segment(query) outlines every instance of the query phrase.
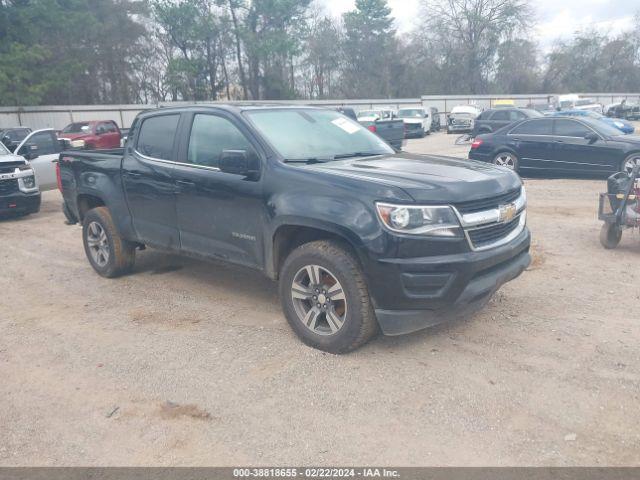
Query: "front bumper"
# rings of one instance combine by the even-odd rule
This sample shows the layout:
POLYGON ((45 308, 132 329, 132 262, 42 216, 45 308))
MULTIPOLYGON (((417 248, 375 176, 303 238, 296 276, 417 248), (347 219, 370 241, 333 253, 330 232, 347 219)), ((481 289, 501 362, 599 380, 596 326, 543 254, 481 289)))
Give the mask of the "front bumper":
POLYGON ((462 133, 469 133, 473 131, 473 125, 459 124, 448 124, 448 130, 449 132, 462 133))
POLYGON ((526 227, 514 240, 502 246, 489 250, 410 259, 379 259, 375 268, 375 276, 385 280, 370 283, 370 292, 374 302, 376 315, 381 329, 385 335, 399 335, 409 333, 467 315, 484 306, 494 293, 505 283, 518 277, 530 264, 530 233, 526 227))
POLYGON ((13 214, 27 214, 36 213, 40 210, 41 200, 41 194, 38 192, 27 194, 19 192, 8 195, 0 195, 0 215, 13 214))

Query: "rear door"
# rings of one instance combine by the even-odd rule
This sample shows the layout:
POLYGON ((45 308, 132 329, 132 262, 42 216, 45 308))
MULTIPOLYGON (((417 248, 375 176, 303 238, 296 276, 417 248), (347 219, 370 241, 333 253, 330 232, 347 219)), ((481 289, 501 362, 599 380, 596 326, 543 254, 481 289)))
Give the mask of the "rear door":
POLYGON ((509 139, 509 143, 513 146, 519 159, 521 167, 541 169, 553 168, 554 158, 553 120, 548 118, 541 118, 539 119, 532 119, 519 124, 509 131, 508 135, 509 139))
POLYGON ((122 168, 122 179, 129 209, 139 239, 153 246, 175 249, 180 247, 175 204, 174 182, 172 174, 175 163, 177 131, 181 116, 178 112, 144 117, 130 134, 136 136, 135 145, 129 143, 126 148, 122 168))
POLYGON ((55 169, 55 163, 62 149, 55 133, 53 130, 42 130, 31 133, 27 136, 16 150, 16 154, 24 156, 29 154, 38 156, 29 161, 35 172, 39 187, 43 191, 57 188, 57 183, 55 169))
POLYGON ((246 128, 231 115, 226 112, 213 113, 209 111, 190 113, 185 123, 188 141, 181 146, 177 165, 173 173, 176 185, 176 206, 182 249, 199 255, 212 256, 253 267, 262 265, 264 212, 260 177, 250 178, 219 171, 219 164, 222 153, 226 151, 243 151, 259 162, 258 146, 252 141, 246 128))
POLYGON ((619 167, 619 156, 615 147, 611 145, 596 132, 588 126, 577 120, 571 119, 554 119, 555 160, 558 164, 557 168, 577 173, 584 172, 609 172, 619 167), (598 140, 589 140, 584 137, 589 134, 594 134, 598 136, 598 140))

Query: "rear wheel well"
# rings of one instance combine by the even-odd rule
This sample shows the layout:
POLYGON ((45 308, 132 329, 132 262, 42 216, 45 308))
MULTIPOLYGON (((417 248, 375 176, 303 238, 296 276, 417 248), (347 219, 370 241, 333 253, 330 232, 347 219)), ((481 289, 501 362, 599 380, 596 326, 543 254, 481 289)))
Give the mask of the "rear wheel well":
POLYGON ((80 222, 82 222, 87 212, 94 208, 106 206, 105 202, 100 198, 92 195, 82 194, 77 197, 77 202, 79 218, 80 222))
POLYGON ((315 241, 322 240, 332 240, 340 244, 354 254, 355 258, 359 258, 355 250, 349 241, 344 237, 335 233, 317 228, 302 226, 286 225, 278 228, 273 238, 273 275, 276 280, 279 276, 280 270, 285 260, 291 252, 302 245, 315 241))

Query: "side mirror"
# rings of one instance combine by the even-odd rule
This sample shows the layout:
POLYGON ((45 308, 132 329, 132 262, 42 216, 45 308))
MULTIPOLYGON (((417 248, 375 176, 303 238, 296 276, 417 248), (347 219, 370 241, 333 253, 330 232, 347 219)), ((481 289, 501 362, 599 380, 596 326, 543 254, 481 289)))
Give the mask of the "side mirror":
POLYGON ((23 156, 26 160, 30 161, 35 159, 39 157, 37 145, 28 143, 28 144, 23 145, 18 153, 19 155, 23 156))
POLYGON ((587 133, 584 138, 590 142, 588 143, 593 143, 599 140, 599 136, 595 133, 593 132, 589 132, 591 133, 587 133))
POLYGON ((224 150, 221 155, 219 163, 219 167, 221 172, 248 177, 256 176, 259 172, 258 163, 258 158, 253 154, 244 150, 224 150))

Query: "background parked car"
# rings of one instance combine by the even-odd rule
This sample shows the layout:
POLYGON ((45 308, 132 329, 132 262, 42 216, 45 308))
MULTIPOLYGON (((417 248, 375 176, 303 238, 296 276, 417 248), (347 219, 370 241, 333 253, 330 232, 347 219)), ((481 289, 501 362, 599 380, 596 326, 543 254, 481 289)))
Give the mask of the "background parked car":
POLYGON ((103 121, 74 122, 65 127, 60 134, 60 138, 67 139, 74 142, 77 146, 78 142, 83 142, 86 149, 106 149, 119 148, 121 143, 121 133, 119 128, 115 122, 110 120, 103 121))
POLYGON ((54 162, 58 160, 59 154, 64 148, 62 144, 58 139, 54 129, 43 129, 34 131, 24 138, 15 150, 15 154, 21 156, 30 163, 35 173, 37 181, 41 191, 54 189, 57 187, 56 170, 54 162))
POLYGON ((32 129, 27 127, 13 127, 7 128, 0 129, 0 140, 10 152, 14 152, 17 147, 20 143, 28 134, 32 132, 32 129))
POLYGON ((431 131, 434 132, 438 132, 442 128, 440 116, 438 109, 434 107, 429 107, 429 109, 431 117, 431 131))
POLYGON ((554 172, 587 173, 612 173, 624 170, 630 171, 636 164, 640 164, 640 137, 625 134, 601 121, 586 117, 544 117, 524 120, 493 133, 478 136, 473 143, 469 155, 470 159, 494 163, 517 171, 527 169, 554 172))
POLYGON ((557 109, 555 105, 550 103, 545 103, 541 104, 529 104, 526 108, 531 109, 538 111, 544 115, 549 115, 554 113, 558 110, 557 109))
POLYGON ((584 117, 592 118, 603 122, 618 129, 623 133, 628 134, 634 133, 635 127, 626 120, 618 118, 610 118, 596 112, 587 110, 568 110, 567 111, 555 112, 553 116, 584 117))
POLYGON ((431 116, 428 111, 422 108, 408 108, 404 109, 400 109, 396 116, 404 122, 405 136, 406 138, 413 137, 423 137, 430 133, 432 121, 431 116))
POLYGON ((447 128, 447 134, 456 133, 469 133, 473 131, 475 119, 480 115, 481 111, 477 107, 469 105, 461 105, 453 108, 448 117, 447 128))
POLYGON ((487 110, 481 113, 474 122, 474 126, 472 134, 474 137, 480 134, 489 133, 521 120, 528 118, 535 118, 544 116, 540 112, 531 109, 507 108, 500 108, 487 110))

